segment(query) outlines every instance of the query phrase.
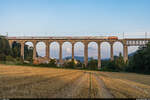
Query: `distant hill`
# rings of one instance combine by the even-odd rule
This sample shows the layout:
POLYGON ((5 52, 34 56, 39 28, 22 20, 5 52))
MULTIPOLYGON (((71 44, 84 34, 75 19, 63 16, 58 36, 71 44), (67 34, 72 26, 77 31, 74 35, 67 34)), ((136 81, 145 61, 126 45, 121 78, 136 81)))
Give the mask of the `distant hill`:
MULTIPOLYGON (((75 59, 78 60, 83 63, 84 61, 84 57, 82 56, 74 56, 75 59)), ((62 59, 72 59, 72 57, 70 56, 66 57, 62 59)), ((88 58, 88 61, 92 59, 90 58, 92 57, 88 58)))
MULTIPOLYGON (((83 64, 84 60, 84 56, 75 56, 74 58, 77 60, 81 61, 83 64)), ((136 52, 137 51, 134 52, 129 54, 128 56, 129 58, 133 56, 136 52)), ((66 57, 62 59, 72 59, 72 57, 70 56, 66 57)), ((104 60, 109 60, 111 58, 104 58, 100 60, 106 61, 104 60)), ((88 60, 89 62, 91 59, 91 57, 89 57, 88 60)), ((115 56, 114 55, 114 57, 115 57, 115 56)))
POLYGON ((132 53, 131 52, 128 56, 130 57, 133 56, 136 52, 136 51, 132 53))
MULTIPOLYGON (((74 58, 77 60, 81 61, 83 64, 84 60, 84 57, 82 56, 75 56, 74 58)), ((72 59, 72 57, 70 56, 66 57, 62 59, 72 59)), ((109 60, 109 58, 104 58, 106 59, 101 59, 104 60, 109 60)), ((88 60, 89 61, 93 58, 89 57, 88 60)))
POLYGON ((129 54, 128 57, 130 60, 132 57, 136 52, 137 51, 134 52, 129 54))

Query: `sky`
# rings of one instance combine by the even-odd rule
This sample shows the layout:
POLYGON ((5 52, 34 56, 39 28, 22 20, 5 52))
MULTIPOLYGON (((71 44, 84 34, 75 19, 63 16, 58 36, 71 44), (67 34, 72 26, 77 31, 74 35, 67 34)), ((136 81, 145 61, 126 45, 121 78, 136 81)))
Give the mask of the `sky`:
MULTIPOLYGON (((106 36, 115 35, 119 37, 119 38, 123 38, 123 31, 126 38, 133 37, 144 37, 146 32, 148 33, 148 37, 150 37, 150 12, 149 14, 150 8, 150 0, 0 0, 0 34, 6 35, 7 32, 9 36, 106 36)), ((104 44, 104 51, 107 51, 105 47, 108 44, 104 44)), ((107 53, 103 53, 103 55, 110 55, 107 53)), ((130 49, 129 52, 134 50, 130 49)), ((120 51, 116 51, 116 53, 118 52, 120 51)))

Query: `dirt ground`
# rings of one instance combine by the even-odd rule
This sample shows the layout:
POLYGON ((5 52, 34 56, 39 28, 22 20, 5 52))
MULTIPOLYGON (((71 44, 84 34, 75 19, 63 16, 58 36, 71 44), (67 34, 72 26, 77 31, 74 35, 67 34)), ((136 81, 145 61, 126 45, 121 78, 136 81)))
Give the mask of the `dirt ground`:
POLYGON ((150 98, 150 75, 145 75, 130 73, 105 72, 77 70, 64 69, 48 68, 44 68, 30 67, 24 66, 4 65, 0 64, 0 98, 150 98))

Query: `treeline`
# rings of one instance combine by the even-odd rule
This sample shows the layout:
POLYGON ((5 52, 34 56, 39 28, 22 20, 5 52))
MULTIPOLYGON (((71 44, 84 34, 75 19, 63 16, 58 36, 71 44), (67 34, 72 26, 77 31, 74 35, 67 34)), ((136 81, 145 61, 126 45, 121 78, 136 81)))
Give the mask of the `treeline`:
MULTIPOLYGON (((115 56, 113 61, 107 60, 102 60, 102 66, 101 71, 107 71, 124 72, 132 72, 139 73, 150 74, 150 42, 144 46, 140 46, 138 50, 131 56, 129 58, 127 62, 124 62, 123 56, 122 56, 120 52, 119 56, 115 56)), ((83 68, 93 70, 98 70, 97 65, 98 67, 98 61, 95 59, 90 59, 92 60, 88 61, 88 65, 86 68, 83 63, 79 62, 80 63, 76 64, 72 61, 69 62, 64 64, 64 67, 71 67, 75 66, 74 68, 79 66, 76 65, 78 65, 83 68)))
MULTIPOLYGON (((121 71, 128 72, 132 72, 143 73, 150 74, 150 41, 149 43, 142 47, 138 47, 140 48, 131 56, 127 62, 124 62, 123 57, 120 52, 119 56, 115 56, 114 59, 114 61, 106 60, 102 60, 102 66, 101 71, 117 71, 117 72, 121 71)), ((17 62, 15 61, 23 62, 22 57, 20 57, 21 51, 21 45, 18 43, 13 43, 12 48, 10 48, 8 40, 4 37, 2 36, 0 36, 0 61, 10 61, 17 62)), ((89 62, 88 60, 88 65, 86 68, 85 66, 82 62, 78 61, 72 60, 64 62, 64 64, 59 67, 69 68, 77 68, 93 70, 98 70, 97 65, 98 67, 98 62, 97 60, 92 58, 89 62)), ((28 45, 25 45, 24 49, 25 55, 24 54, 24 59, 29 61, 32 62, 33 52, 33 47, 29 47, 28 45)), ((58 67, 56 59, 52 59, 48 64, 40 64, 41 66, 52 67, 58 67)))
POLYGON ((127 61, 125 64, 122 54, 121 56, 121 52, 119 55, 120 56, 115 56, 113 61, 107 60, 102 60, 102 69, 100 70, 107 71, 118 71, 116 72, 121 71, 125 71, 128 65, 127 61))
POLYGON ((140 46, 138 50, 131 56, 130 56, 128 61, 125 63, 123 60, 123 58, 121 54, 120 53, 119 57, 115 57, 115 60, 114 61, 110 61, 108 60, 102 61, 102 69, 100 70, 109 71, 117 71, 132 72, 139 73, 150 74, 150 42, 144 46, 140 46))
MULTIPOLYGON (((20 56, 21 52, 21 45, 20 44, 15 42, 12 44, 12 48, 11 49, 8 41, 4 36, 0 36, 0 61, 5 61, 3 62, 8 61, 22 61, 22 57, 20 56)), ((24 50, 25 54, 24 58, 27 60, 32 61, 32 58, 33 48, 28 46, 29 45, 25 45, 24 50)))
POLYGON ((12 55, 12 52, 10 48, 8 40, 7 39, 6 40, 4 36, 0 36, 0 61, 5 61, 10 59, 12 55))
POLYGON ((139 47, 139 50, 129 59, 129 63, 127 67, 126 71, 133 72, 143 73, 147 73, 150 74, 150 42, 144 46, 139 47))

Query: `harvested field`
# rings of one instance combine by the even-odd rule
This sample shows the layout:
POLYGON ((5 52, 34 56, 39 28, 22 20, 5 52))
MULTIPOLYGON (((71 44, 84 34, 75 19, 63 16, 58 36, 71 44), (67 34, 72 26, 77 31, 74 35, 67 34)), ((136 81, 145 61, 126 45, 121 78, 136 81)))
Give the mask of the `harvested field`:
POLYGON ((67 69, 45 68, 29 67, 25 66, 3 65, 0 64, 0 98, 150 98, 150 75, 143 75, 131 73, 103 72, 93 71, 75 70, 67 69))

